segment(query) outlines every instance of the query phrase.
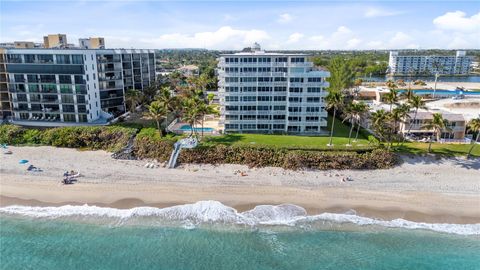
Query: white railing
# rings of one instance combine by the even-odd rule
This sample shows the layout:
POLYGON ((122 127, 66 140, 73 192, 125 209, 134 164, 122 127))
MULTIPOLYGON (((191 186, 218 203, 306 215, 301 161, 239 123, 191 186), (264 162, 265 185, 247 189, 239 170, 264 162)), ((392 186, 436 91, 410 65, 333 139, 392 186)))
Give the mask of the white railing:
POLYGON ((173 126, 177 123, 178 123, 178 118, 177 118, 173 119, 173 120, 170 124, 169 123, 166 129, 168 131, 172 131, 173 126))

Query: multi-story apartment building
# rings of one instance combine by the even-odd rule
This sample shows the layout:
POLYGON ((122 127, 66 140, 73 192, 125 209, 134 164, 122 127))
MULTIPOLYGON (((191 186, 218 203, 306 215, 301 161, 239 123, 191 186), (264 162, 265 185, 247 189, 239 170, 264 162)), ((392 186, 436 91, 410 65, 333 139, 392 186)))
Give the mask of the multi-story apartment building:
POLYGON ((324 106, 324 99, 326 95, 325 88, 329 86, 326 80, 330 72, 314 70, 313 63, 308 61, 306 54, 295 54, 267 53, 256 48, 248 52, 221 55, 218 66, 221 121, 224 125, 225 132, 272 133, 321 134, 327 125, 327 113, 324 106))
POLYGON ((68 46, 67 40, 67 36, 64 34, 50 34, 48 35, 43 37, 44 41, 44 48, 64 48, 68 46))
POLYGON ((455 56, 422 55, 412 54, 404 54, 397 51, 391 51, 389 59, 389 74, 396 76, 419 75, 434 75, 438 73, 440 75, 469 75, 472 58, 466 55, 466 51, 457 51, 455 56))
POLYGON ((0 48, 0 121, 5 118, 11 116, 11 107, 8 89, 8 83, 5 60, 6 56, 5 53, 5 49, 0 48))
MULTIPOLYGON (((8 88, 11 120, 15 123, 26 125, 51 126, 83 124, 88 123, 97 124, 106 123, 108 119, 125 111, 124 93, 126 89, 134 88, 141 90, 155 80, 154 55, 153 50, 136 50, 114 49, 94 50, 72 49, 4 49, 0 63, 0 67, 4 67, 5 73, 0 74, 2 81, 2 105, 4 100, 3 89, 8 88)), ((10 115, 5 111, 4 117, 10 115)))
POLYGON ((105 49, 105 43, 104 38, 100 37, 91 37, 89 38, 80 38, 79 41, 79 47, 82 49, 105 49))

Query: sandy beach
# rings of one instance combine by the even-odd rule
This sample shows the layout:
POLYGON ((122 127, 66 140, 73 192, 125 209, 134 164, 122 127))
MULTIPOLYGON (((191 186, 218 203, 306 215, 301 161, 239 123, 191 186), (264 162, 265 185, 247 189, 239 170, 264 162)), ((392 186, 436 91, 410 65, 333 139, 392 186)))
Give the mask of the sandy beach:
POLYGON ((386 219, 404 218, 408 220, 441 223, 480 223, 480 160, 452 159, 437 159, 432 157, 416 158, 403 157, 404 163, 392 169, 369 171, 289 171, 278 168, 250 168, 238 165, 182 165, 174 169, 158 168, 145 168, 146 160, 115 160, 105 151, 81 151, 74 149, 47 147, 10 147, 12 155, 0 155, 0 206, 15 205, 47 205, 84 204, 122 208, 128 208, 146 205, 160 207, 196 202, 202 200, 216 200, 242 211, 252 208, 257 205, 291 203, 304 207, 310 215, 325 212, 343 213, 354 210, 358 215, 386 219), (74 185, 64 185, 60 183, 64 171, 73 169, 83 174, 74 185), (29 163, 43 170, 42 172, 27 172, 28 165, 19 164, 20 159, 28 159, 29 163), (351 177, 353 181, 342 182, 343 177, 351 177), (245 172, 242 177, 238 171, 245 172))

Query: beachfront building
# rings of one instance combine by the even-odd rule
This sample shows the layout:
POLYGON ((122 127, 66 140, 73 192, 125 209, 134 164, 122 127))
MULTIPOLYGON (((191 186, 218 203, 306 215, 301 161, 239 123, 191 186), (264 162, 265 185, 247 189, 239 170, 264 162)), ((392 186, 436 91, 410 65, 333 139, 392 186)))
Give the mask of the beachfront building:
POLYGON ((2 110, 4 110, 4 87, 8 89, 7 97, 10 105, 10 112, 3 113, 3 117, 10 116, 11 122, 23 125, 42 126, 97 124, 105 124, 110 119, 125 112, 124 91, 133 88, 141 90, 155 80, 155 58, 153 50, 136 50, 114 49, 91 50, 75 49, 3 49, 0 65, 4 69, 0 76, 2 80, 1 88, 2 110))
POLYGON ((89 38, 80 38, 79 41, 79 47, 82 49, 105 49, 105 42, 104 38, 100 37, 91 37, 89 38))
MULTIPOLYGON (((400 123, 399 132, 405 135, 413 136, 418 139, 425 138, 436 137, 434 130, 429 130, 422 128, 433 120, 433 112, 427 111, 419 111, 416 116, 415 122, 413 119, 414 117, 414 113, 409 113, 409 117, 407 121, 400 123)), ((446 141, 463 141, 465 137, 467 122, 462 114, 455 114, 446 112, 436 111, 434 113, 441 113, 443 119, 447 120, 447 129, 442 131, 440 138, 446 141)))
POLYGON ((457 51, 455 55, 448 56, 438 55, 425 55, 404 53, 396 51, 391 51, 389 59, 389 74, 395 76, 408 76, 423 75, 427 76, 436 74, 443 75, 468 75, 470 71, 472 58, 466 55, 466 51, 457 51))
POLYGON ((253 48, 237 53, 220 55, 218 67, 220 110, 221 116, 220 121, 223 125, 225 132, 270 133, 315 134, 323 133, 327 123, 327 114, 324 101, 328 84, 326 80, 329 76, 329 72, 313 69, 313 63, 308 61, 308 54, 294 54, 272 53, 263 51, 256 44, 253 48))
POLYGON ((64 34, 50 34, 48 35, 43 37, 44 41, 44 48, 64 48, 68 46, 67 40, 67 36, 64 34))
POLYGON ((11 107, 8 89, 8 81, 7 77, 5 59, 6 57, 5 53, 5 49, 0 48, 0 122, 1 124, 2 120, 6 118, 11 116, 11 107))

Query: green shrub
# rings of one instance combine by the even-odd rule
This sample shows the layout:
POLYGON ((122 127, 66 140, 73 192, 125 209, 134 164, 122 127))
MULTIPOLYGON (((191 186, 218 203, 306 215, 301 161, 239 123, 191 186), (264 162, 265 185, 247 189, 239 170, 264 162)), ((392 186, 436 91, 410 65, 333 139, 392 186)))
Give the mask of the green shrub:
MULTIPOLYGON (((360 153, 349 151, 322 151, 292 150, 268 147, 264 148, 252 146, 244 146, 240 145, 228 146, 220 144, 218 145, 201 145, 193 149, 183 149, 180 154, 178 160, 180 163, 215 164, 239 164, 246 165, 250 167, 264 167, 271 166, 294 170, 303 169, 317 169, 321 170, 332 169, 376 169, 389 168, 393 166, 397 163, 396 157, 393 153, 383 150, 376 150, 360 153)), ((140 158, 154 158, 160 161, 168 161, 172 152, 174 141, 165 138, 160 140, 144 137, 140 138, 136 137, 134 150, 136 156, 140 158)))
POLYGON ((23 144, 40 144, 42 139, 42 133, 40 130, 34 129, 26 129, 23 134, 23 144))
POLYGON ((94 150, 104 150, 114 152, 119 150, 127 145, 129 139, 136 134, 136 129, 115 126, 81 127, 61 127, 42 130, 34 129, 26 129, 18 126, 10 125, 2 125, 0 128, 0 142, 11 144, 34 144, 47 145, 59 147, 78 148, 86 148, 94 150))
POLYGON ((171 153, 173 149, 173 146, 176 140, 167 138, 153 137, 145 136, 145 133, 142 137, 139 133, 134 141, 134 147, 133 147, 135 155, 140 158, 147 158, 156 159, 162 162, 164 161, 168 161, 170 157, 171 153))
POLYGON ((0 125, 0 143, 5 144, 23 144, 23 135, 25 131, 24 129, 18 126, 14 125, 0 125))

